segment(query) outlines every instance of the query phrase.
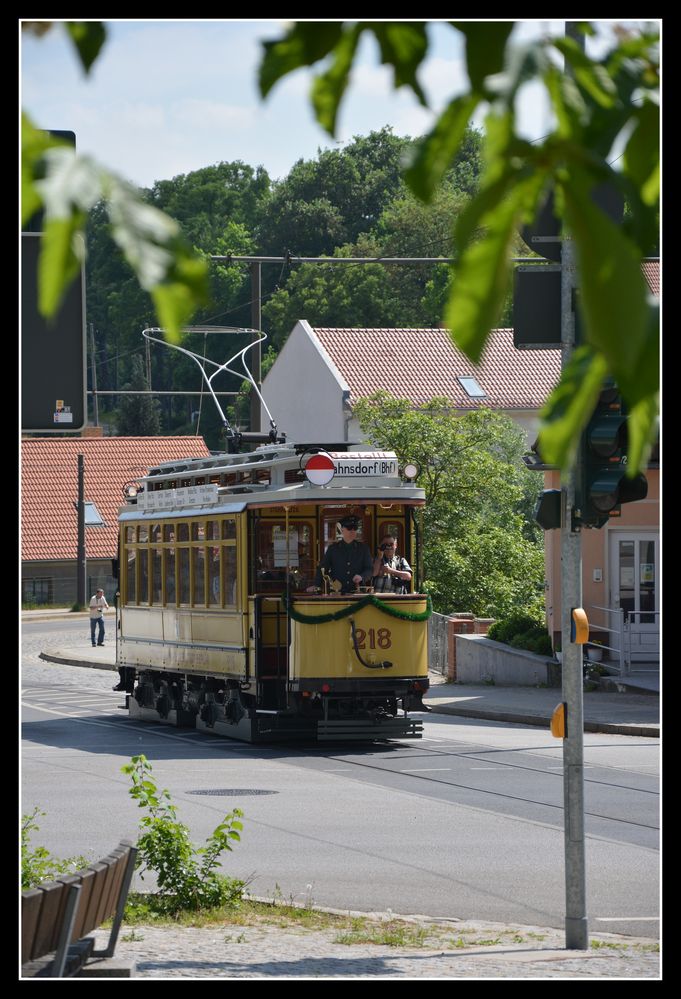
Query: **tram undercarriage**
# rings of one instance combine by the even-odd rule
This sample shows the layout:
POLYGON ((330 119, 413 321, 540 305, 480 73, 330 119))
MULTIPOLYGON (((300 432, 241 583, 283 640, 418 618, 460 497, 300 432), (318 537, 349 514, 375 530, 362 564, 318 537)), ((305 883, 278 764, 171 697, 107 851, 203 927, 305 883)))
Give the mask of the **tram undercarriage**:
MULTIPOLYGON (((355 689, 334 692, 289 690, 287 707, 263 707, 248 685, 235 680, 218 681, 213 677, 190 677, 184 674, 170 674, 147 670, 137 672, 128 666, 125 673, 126 703, 130 717, 198 730, 248 742, 276 741, 281 739, 306 738, 321 741, 346 740, 361 741, 422 738, 423 721, 410 715, 408 711, 428 711, 421 699, 425 689, 419 682, 405 681, 401 688, 383 686, 380 681, 355 689)), ((285 701, 286 692, 284 684, 280 684, 281 701, 285 701)))

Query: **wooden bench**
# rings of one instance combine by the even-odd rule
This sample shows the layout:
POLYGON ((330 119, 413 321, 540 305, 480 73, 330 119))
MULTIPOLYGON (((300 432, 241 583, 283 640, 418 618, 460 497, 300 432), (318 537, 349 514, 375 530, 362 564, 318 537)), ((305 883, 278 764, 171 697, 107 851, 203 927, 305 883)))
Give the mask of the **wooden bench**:
POLYGON ((123 841, 111 854, 82 870, 22 892, 22 907, 21 976, 58 978, 78 976, 92 958, 107 959, 113 957, 136 860, 137 849, 128 841, 123 841), (103 950, 94 950, 95 939, 89 935, 110 917, 113 921, 107 945, 103 950))

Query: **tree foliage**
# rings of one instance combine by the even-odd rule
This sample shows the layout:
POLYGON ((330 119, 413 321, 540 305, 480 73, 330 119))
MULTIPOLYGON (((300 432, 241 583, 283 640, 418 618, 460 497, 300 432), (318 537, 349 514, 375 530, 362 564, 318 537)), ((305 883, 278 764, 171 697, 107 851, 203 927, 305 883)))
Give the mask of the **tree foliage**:
MULTIPOLYGON (((416 252, 420 224, 441 236, 447 214, 452 215, 452 273, 364 268, 365 273, 283 271, 262 281, 267 317, 279 344, 298 317, 338 325, 419 325, 442 318, 471 359, 479 359, 489 330, 508 318, 509 258, 520 226, 534 218, 550 192, 576 248, 580 277, 580 297, 587 337, 546 406, 540 444, 544 458, 566 467, 606 375, 614 375, 629 405, 629 470, 641 468, 656 430, 659 351, 658 311, 648 299, 639 261, 658 244, 659 182, 659 33, 620 34, 600 58, 588 57, 574 38, 543 39, 518 50, 509 43, 513 22, 450 22, 465 39, 469 90, 449 102, 426 137, 418 142, 393 136, 390 129, 353 139, 344 149, 321 152, 315 161, 299 161, 283 181, 272 184, 264 171, 240 164, 219 164, 138 192, 87 157, 79 156, 25 120, 22 132, 22 217, 26 220, 43 207, 46 221, 40 267, 40 310, 52 316, 85 254, 83 235, 89 212, 98 244, 91 248, 88 309, 112 353, 107 329, 115 335, 115 355, 125 367, 140 326, 155 322, 176 337, 192 315, 250 325, 246 272, 234 266, 208 267, 209 253, 291 252, 301 255, 416 252), (535 80, 544 85, 556 117, 556 127, 540 141, 530 143, 516 133, 516 104, 522 84, 535 80), (591 198, 593 188, 606 182, 620 191, 629 207, 623 226, 613 225, 591 198), (484 142, 470 125, 474 111, 488 105, 484 142), (617 164, 609 165, 618 141, 625 149, 617 164), (125 258, 117 274, 112 247, 125 258), (468 198, 454 206, 445 203, 454 194, 468 198), (420 201, 431 206, 432 216, 421 215, 420 201)), ((423 104, 427 103, 417 75, 430 49, 426 22, 296 22, 280 39, 267 43, 259 75, 263 96, 288 72, 326 60, 313 85, 312 100, 319 121, 333 135, 339 105, 347 88, 360 37, 368 32, 376 37, 382 62, 393 69, 395 86, 408 86, 423 104)), ((64 23, 87 72, 107 37, 100 22, 64 23)), ((163 378, 192 378, 178 362, 152 359, 163 378)), ((22 22, 23 29, 42 33, 52 22, 22 22)), ((175 418, 169 401, 165 418, 175 418)))
MULTIPOLYGON (((356 264, 304 264, 292 269, 290 277, 271 297, 264 307, 263 314, 271 331, 275 345, 279 347, 298 319, 305 318, 314 326, 355 327, 426 327, 439 324, 448 286, 447 266, 429 263, 387 264, 378 263, 356 264), (437 267, 443 270, 438 279, 437 267)), ((447 253, 454 221, 469 201, 469 196, 448 183, 441 186, 430 204, 424 204, 402 187, 386 205, 368 230, 360 234, 354 243, 338 246, 330 256, 346 258, 438 257, 447 253)))
POLYGON ((404 189, 400 167, 403 155, 412 144, 412 140, 395 136, 390 128, 386 127, 365 137, 357 136, 342 149, 320 151, 314 160, 299 160, 281 181, 273 185, 259 228, 259 240, 263 252, 280 255, 288 250, 300 256, 332 255, 336 247, 355 241, 375 224, 384 208, 404 189))
MULTIPOLYGON (((123 396, 119 405, 117 430, 119 436, 158 436, 161 432, 160 408, 158 401, 147 395, 130 395, 123 396)), ((124 390, 146 392, 150 388, 144 371, 143 362, 140 355, 136 355, 133 359, 133 372, 131 380, 124 385, 124 390)))
MULTIPOLYGON (((587 56, 575 38, 543 39, 518 51, 508 45, 514 22, 450 22, 465 37, 469 90, 451 101, 437 119, 431 132, 417 145, 405 177, 412 190, 425 201, 430 200, 456 156, 473 112, 487 103, 484 172, 473 200, 458 220, 454 239, 460 253, 444 318, 459 344, 473 361, 479 360, 488 334, 497 322, 509 287, 509 248, 520 223, 534 219, 550 190, 576 248, 579 265, 581 301, 588 342, 576 361, 580 375, 570 370, 547 404, 541 440, 542 454, 550 461, 567 466, 580 431, 590 416, 606 374, 613 374, 630 406, 630 463, 631 474, 643 465, 654 435, 659 372, 658 323, 654 306, 649 302, 639 262, 656 246, 659 203, 659 34, 653 29, 636 36, 620 33, 611 49, 598 59, 587 56), (542 141, 528 142, 517 133, 515 104, 521 85, 532 79, 542 82, 551 101, 558 124, 542 141), (592 189, 607 181, 626 198, 630 213, 622 226, 614 225, 592 199, 592 189), (610 165, 615 142, 622 137, 626 142, 620 170, 610 165), (566 73, 555 64, 556 52, 564 58, 566 73), (484 229, 483 239, 474 239, 479 226, 484 229)), ((260 70, 260 89, 264 97, 282 77, 302 66, 312 66, 325 59, 324 68, 314 79, 310 96, 319 123, 333 135, 339 107, 347 88, 360 37, 365 33, 375 35, 383 63, 392 66, 396 86, 409 86, 422 104, 427 104, 416 74, 428 52, 427 25, 422 22, 298 22, 279 39, 266 43, 260 70)), ((579 30, 589 34, 593 29, 585 23, 579 30)))
POLYGON ((378 446, 393 449, 402 463, 416 461, 421 469, 416 483, 426 491, 423 534, 425 583, 438 612, 470 611, 482 616, 501 616, 519 608, 536 614, 543 598, 543 540, 532 520, 531 512, 540 485, 520 459, 525 447, 522 431, 508 418, 484 409, 462 415, 454 415, 446 399, 436 398, 421 410, 414 410, 410 402, 382 392, 358 401, 354 408, 365 436, 378 446))

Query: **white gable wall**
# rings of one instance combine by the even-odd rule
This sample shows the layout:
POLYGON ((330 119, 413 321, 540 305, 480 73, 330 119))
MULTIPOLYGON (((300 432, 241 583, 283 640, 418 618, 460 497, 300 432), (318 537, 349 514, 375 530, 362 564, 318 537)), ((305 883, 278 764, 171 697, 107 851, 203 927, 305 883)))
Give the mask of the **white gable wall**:
MULTIPOLYGON (((363 441, 363 435, 348 403, 350 392, 349 386, 329 354, 321 344, 306 320, 298 320, 279 355, 263 382, 263 395, 280 432, 285 433, 289 441, 327 443, 349 442, 358 444, 363 441)), ((535 442, 539 428, 539 417, 535 410, 502 410, 524 431, 528 449, 535 442)), ((261 429, 266 430, 269 425, 267 413, 261 410, 261 429)))
MULTIPOLYGON (((339 443, 347 440, 347 428, 344 401, 349 395, 349 388, 328 354, 311 334, 311 330, 306 320, 297 322, 275 362, 263 381, 262 392, 280 433, 285 433, 288 441, 295 442, 339 443)), ((270 424, 265 410, 261 408, 261 429, 266 430, 270 424)))

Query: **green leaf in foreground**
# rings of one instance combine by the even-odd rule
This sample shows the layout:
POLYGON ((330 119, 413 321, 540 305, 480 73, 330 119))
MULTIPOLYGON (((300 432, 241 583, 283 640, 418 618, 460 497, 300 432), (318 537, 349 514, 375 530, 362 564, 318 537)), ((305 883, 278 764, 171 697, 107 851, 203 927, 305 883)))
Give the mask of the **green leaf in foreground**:
POLYGON ((562 373, 560 381, 549 397, 540 414, 543 421, 539 436, 539 452, 544 462, 566 468, 572 463, 579 443, 581 433, 593 411, 605 378, 608 374, 608 364, 602 354, 595 353, 590 347, 584 346, 577 349, 562 373))

